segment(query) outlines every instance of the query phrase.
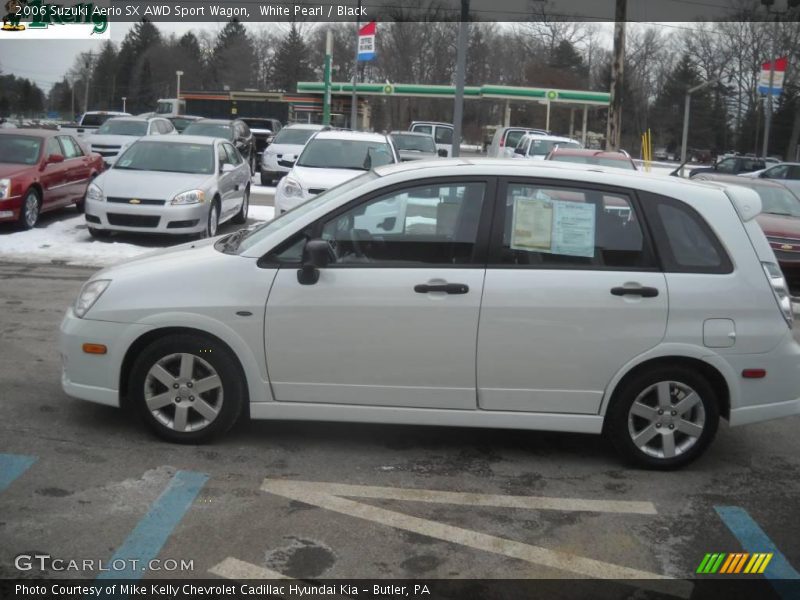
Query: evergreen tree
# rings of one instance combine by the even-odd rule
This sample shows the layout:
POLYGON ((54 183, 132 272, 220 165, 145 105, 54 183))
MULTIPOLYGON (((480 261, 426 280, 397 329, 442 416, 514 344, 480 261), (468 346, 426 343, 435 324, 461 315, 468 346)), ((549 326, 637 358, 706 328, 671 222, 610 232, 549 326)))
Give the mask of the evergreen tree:
POLYGON ((257 71, 254 45, 243 24, 236 20, 231 20, 222 30, 217 38, 211 61, 211 68, 217 88, 227 86, 231 89, 242 89, 254 86, 257 71))
POLYGON ((313 72, 309 64, 309 51, 296 26, 293 22, 289 32, 280 43, 276 54, 273 75, 273 88, 289 92, 295 92, 298 81, 310 80, 313 72))
POLYGON ((118 76, 117 65, 117 52, 113 43, 108 39, 103 45, 99 55, 95 62, 91 80, 91 92, 89 106, 95 109, 106 110, 121 108, 121 100, 117 93, 117 80, 118 76))

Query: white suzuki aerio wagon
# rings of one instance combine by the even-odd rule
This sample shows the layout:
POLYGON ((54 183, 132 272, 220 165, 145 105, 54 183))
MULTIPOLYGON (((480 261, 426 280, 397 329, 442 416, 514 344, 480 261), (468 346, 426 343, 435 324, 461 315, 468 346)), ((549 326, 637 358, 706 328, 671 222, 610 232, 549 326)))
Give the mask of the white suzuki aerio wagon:
POLYGON ((652 468, 676 468, 700 456, 714 437, 720 418, 741 425, 800 413, 800 345, 793 339, 791 301, 775 256, 754 218, 762 208, 757 193, 744 188, 557 163, 519 165, 507 160, 456 160, 383 166, 319 195, 273 221, 223 237, 180 246, 101 271, 86 283, 62 322, 63 387, 69 395, 113 406, 131 404, 158 435, 177 442, 200 442, 226 431, 241 417, 493 427, 606 434, 627 459, 652 468))

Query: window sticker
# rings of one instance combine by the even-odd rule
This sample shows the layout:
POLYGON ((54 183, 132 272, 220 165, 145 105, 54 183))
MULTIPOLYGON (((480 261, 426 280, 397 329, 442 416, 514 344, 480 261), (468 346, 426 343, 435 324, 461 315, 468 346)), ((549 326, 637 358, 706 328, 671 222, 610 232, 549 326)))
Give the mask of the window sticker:
POLYGON ((594 256, 595 246, 596 214, 594 205, 574 202, 548 199, 546 194, 537 192, 536 197, 514 197, 512 228, 510 247, 515 250, 532 251, 590 258, 594 256))

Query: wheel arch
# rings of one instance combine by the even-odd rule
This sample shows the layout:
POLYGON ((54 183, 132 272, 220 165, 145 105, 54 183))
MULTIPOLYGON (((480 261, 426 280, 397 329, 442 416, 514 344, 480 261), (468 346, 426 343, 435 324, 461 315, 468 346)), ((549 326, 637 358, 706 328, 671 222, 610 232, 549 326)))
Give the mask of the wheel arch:
POLYGON ((134 340, 127 348, 120 367, 119 380, 119 386, 120 406, 127 408, 128 404, 127 392, 132 366, 139 354, 150 344, 159 339, 170 336, 184 334, 197 335, 214 341, 229 351, 236 364, 241 376, 248 385, 244 385, 246 396, 243 405, 244 414, 249 418, 249 406, 253 398, 259 397, 254 386, 258 385, 258 381, 253 381, 252 375, 248 375, 248 371, 242 363, 242 357, 233 346, 221 337, 205 330, 187 326, 163 326, 146 331, 134 340))
POLYGON ((731 404, 736 405, 735 390, 730 381, 731 373, 723 373, 719 364, 712 364, 699 356, 687 354, 666 354, 658 356, 647 357, 626 365, 615 377, 607 388, 603 398, 600 414, 605 416, 612 401, 617 391, 633 378, 649 370, 660 367, 678 367, 687 368, 697 372, 705 378, 712 387, 718 399, 720 416, 727 420, 730 416, 731 404))

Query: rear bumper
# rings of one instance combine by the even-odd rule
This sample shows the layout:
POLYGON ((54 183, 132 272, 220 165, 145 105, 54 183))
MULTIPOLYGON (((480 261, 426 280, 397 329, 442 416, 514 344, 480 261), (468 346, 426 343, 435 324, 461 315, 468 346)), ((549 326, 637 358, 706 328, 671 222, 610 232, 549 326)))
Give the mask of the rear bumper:
POLYGON ((0 200, 0 222, 10 221, 14 221, 18 219, 22 205, 22 196, 16 196, 4 200, 0 200))

